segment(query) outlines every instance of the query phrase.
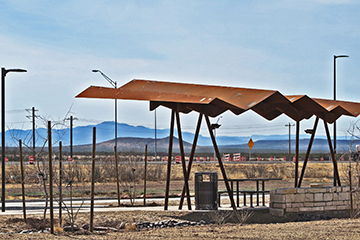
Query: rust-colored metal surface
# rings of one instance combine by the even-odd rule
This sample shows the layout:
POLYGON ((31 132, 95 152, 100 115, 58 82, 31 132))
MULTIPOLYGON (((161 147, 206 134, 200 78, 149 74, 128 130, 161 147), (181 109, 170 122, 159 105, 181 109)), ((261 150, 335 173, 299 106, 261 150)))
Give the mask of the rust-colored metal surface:
POLYGON ((315 115, 321 118, 327 122, 332 123, 336 120, 343 115, 351 116, 356 117, 360 114, 360 103, 341 101, 329 100, 325 99, 311 98, 305 95, 290 95, 286 96, 293 104, 294 106, 302 112, 304 118, 309 119, 305 116, 307 113, 312 115, 309 116, 315 115))
POLYGON ((243 88, 194 84, 178 83, 148 80, 139 80, 135 79, 117 89, 111 88, 91 86, 75 97, 80 98, 100 98, 115 99, 144 100, 150 102, 150 110, 154 110, 159 106, 163 106, 184 113, 188 113, 194 111, 205 114, 211 117, 215 117, 228 110, 237 115, 249 110, 252 110, 268 120, 272 120, 284 113, 295 121, 300 121, 304 119, 308 119, 315 115, 329 123, 332 123, 342 115, 352 116, 357 117, 360 113, 360 103, 311 98, 305 95, 290 95, 284 96, 279 91, 243 88))
POLYGON ((141 100, 147 100, 151 102, 150 109, 152 110, 161 105, 172 109, 176 108, 180 112, 187 113, 192 111, 196 111, 214 117, 228 110, 238 115, 250 109, 253 109, 261 114, 266 118, 270 120, 283 113, 276 109, 277 104, 291 104, 283 95, 276 91, 270 90, 265 90, 217 86, 193 84, 176 83, 144 80, 133 80, 117 89, 91 86, 75 97, 80 98, 99 98, 118 99, 141 100))
POLYGON ((136 100, 159 101, 166 101, 173 102, 186 103, 191 102, 189 103, 195 102, 199 104, 206 104, 210 103, 213 99, 210 99, 204 96, 198 95, 193 95, 178 93, 176 94, 172 93, 155 91, 137 90, 118 88, 117 89, 113 88, 93 86, 91 86, 76 96, 76 98, 94 98, 115 99, 136 100))

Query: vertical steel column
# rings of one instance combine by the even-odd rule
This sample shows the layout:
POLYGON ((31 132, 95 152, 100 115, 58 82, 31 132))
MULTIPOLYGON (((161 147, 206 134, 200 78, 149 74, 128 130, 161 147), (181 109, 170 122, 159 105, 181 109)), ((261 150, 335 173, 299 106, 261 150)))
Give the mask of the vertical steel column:
POLYGON ((239 190, 239 182, 237 179, 236 183, 236 187, 237 201, 237 207, 240 207, 239 194, 240 193, 239 190))
POLYGON ((259 182, 257 179, 256 184, 256 188, 257 202, 257 206, 259 206, 259 182))
POLYGON ((172 110, 171 115, 171 119, 169 141, 168 160, 167 165, 167 169, 166 186, 165 199, 164 210, 168 210, 169 191, 170 183, 171 165, 172 150, 173 142, 174 123, 174 120, 175 110, 172 110))
POLYGON ((54 234, 54 217, 53 198, 53 175, 52 156, 52 140, 51 129, 52 131, 51 125, 51 121, 48 121, 48 147, 49 165, 49 183, 50 201, 50 220, 51 234, 54 234))
POLYGON ((62 192, 62 180, 63 176, 62 161, 62 141, 59 141, 59 205, 59 222, 60 228, 62 225, 62 207, 63 203, 62 192))
POLYGON ((22 196, 23 214, 24 219, 25 223, 27 222, 26 215, 26 207, 25 192, 25 188, 24 183, 25 185, 24 171, 23 162, 22 141, 20 138, 19 142, 19 146, 20 160, 21 174, 21 178, 22 196))
POLYGON ((184 150, 183 143, 181 128, 180 118, 179 113, 178 111, 175 112, 176 118, 177 126, 179 142, 180 151, 181 155, 181 159, 182 167, 183 171, 184 183, 187 199, 188 206, 188 210, 191 210, 191 201, 190 197, 189 188, 188 182, 186 178, 186 167, 184 150))
POLYGON ((212 142, 214 147, 220 168, 222 173, 226 188, 228 193, 232 208, 235 210, 236 210, 236 206, 233 197, 233 193, 230 188, 227 176, 226 177, 226 172, 222 162, 220 153, 215 139, 212 130, 209 118, 206 114, 205 117, 205 119, 207 124, 209 133, 211 137, 212 142))
POLYGON ((91 181, 91 190, 90 209, 90 232, 93 232, 93 227, 94 209, 94 196, 95 188, 94 190, 95 180, 95 166, 96 140, 96 127, 93 127, 93 135, 92 154, 92 162, 91 181))
POLYGON ((262 184, 262 201, 264 207, 265 205, 265 182, 263 179, 262 184))
POLYGON ((146 206, 146 191, 147 175, 147 145, 145 145, 145 151, 144 166, 144 200, 143 205, 146 206))
POLYGON ((341 184, 339 176, 337 164, 337 160, 336 160, 332 145, 331 140, 331 139, 327 123, 325 120, 323 120, 328 142, 331 155, 334 169, 334 176, 335 180, 334 182, 334 186, 336 186, 336 179, 338 183, 338 186, 341 186, 341 184))
POLYGON ((6 72, 5 68, 2 68, 1 87, 1 139, 2 155, 1 159, 2 179, 2 200, 1 198, 2 204, 2 212, 5 212, 5 200, 6 196, 5 185, 6 180, 5 177, 5 131, 5 78, 6 72))
POLYGON ((300 121, 297 121, 296 124, 296 149, 295 170, 295 188, 297 187, 298 183, 298 173, 299 157, 299 137, 300 125, 300 121))
POLYGON ((72 161, 73 159, 73 116, 70 116, 70 155, 72 161))
POLYGON ((304 163, 302 169, 299 181, 297 187, 301 188, 301 185, 304 175, 306 167, 311 150, 315 136, 316 131, 319 119, 319 117, 316 117, 314 124, 313 130, 309 143, 305 157, 304 163))
POLYGON ((115 166, 116 175, 117 187, 117 194, 118 202, 118 206, 120 206, 120 188, 119 177, 118 162, 118 158, 117 147, 115 144, 114 148, 115 166))
MULTIPOLYGON (((198 138, 200 130, 202 118, 204 114, 200 113, 198 119, 197 126, 195 132, 194 138, 190 155, 189 157, 188 170, 187 170, 185 179, 188 181, 189 180, 192 164, 196 148, 198 138)), ((185 192, 185 186, 184 184, 183 188, 179 205, 179 210, 181 210, 183 204, 185 192)))

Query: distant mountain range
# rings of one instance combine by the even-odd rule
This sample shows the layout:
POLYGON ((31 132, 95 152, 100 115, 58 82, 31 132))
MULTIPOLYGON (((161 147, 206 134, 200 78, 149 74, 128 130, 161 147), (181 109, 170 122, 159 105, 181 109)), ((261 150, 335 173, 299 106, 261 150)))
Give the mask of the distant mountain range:
MULTIPOLYGON (((221 148, 232 149, 248 149, 247 143, 251 137, 255 144, 253 150, 267 149, 272 150, 285 150, 289 148, 289 135, 255 135, 243 137, 225 136, 216 136, 217 143, 221 148)), ((96 127, 96 133, 97 149, 107 149, 111 151, 114 145, 114 122, 109 121, 94 125, 80 126, 73 128, 73 145, 81 149, 87 149, 88 145, 92 143, 92 137, 93 127, 96 127)), ((142 149, 147 143, 149 150, 154 149, 155 143, 154 138, 156 130, 142 126, 134 126, 123 123, 118 123, 117 127, 118 131, 118 148, 123 149, 142 149)), ((18 145, 18 139, 22 139, 23 143, 32 146, 32 130, 11 129, 7 131, 5 136, 6 140, 6 146, 13 147, 18 145)), ((70 128, 52 129, 52 141, 55 143, 61 140, 64 147, 70 146, 70 128)), ((157 149, 167 150, 169 137, 169 129, 157 129, 157 149)), ((315 139, 314 144, 312 149, 316 151, 328 150, 328 144, 325 136, 320 136, 315 139)), ((35 136, 36 142, 36 146, 42 146, 47 136, 47 129, 43 128, 37 128, 35 136)), ((194 138, 194 134, 189 132, 183 132, 184 148, 189 152, 194 138)), ((342 151, 348 151, 350 145, 350 141, 338 136, 337 141, 338 149, 342 151)), ((198 146, 204 147, 203 150, 212 145, 211 138, 199 135, 198 146)), ((309 141, 309 135, 300 135, 300 150, 305 151, 309 141)), ((177 132, 175 129, 174 138, 174 148, 178 149, 177 132)), ((291 148, 295 149, 295 136, 291 135, 291 148)), ((360 143, 352 143, 354 145, 360 143)))

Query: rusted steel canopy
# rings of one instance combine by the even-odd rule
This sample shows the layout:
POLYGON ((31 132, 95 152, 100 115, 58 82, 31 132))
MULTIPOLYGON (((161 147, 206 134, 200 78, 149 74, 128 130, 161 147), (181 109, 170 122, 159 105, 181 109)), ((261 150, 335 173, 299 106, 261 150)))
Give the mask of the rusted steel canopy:
POLYGON ((314 98, 310 98, 305 95, 288 95, 287 98, 292 102, 294 106, 302 112, 303 117, 307 119, 313 115, 315 115, 329 123, 333 123, 336 120, 343 115, 351 116, 356 117, 360 114, 360 103, 341 101, 330 100, 314 98), (308 115, 308 117, 305 116, 308 115))
POLYGON ((354 116, 355 117, 360 114, 360 103, 311 98, 305 95, 292 95, 284 96, 280 92, 272 90, 266 90, 195 84, 191 84, 167 82, 148 80, 139 80, 135 79, 117 89, 111 88, 91 86, 75 97, 80 98, 99 98, 114 99, 145 100, 150 101, 150 110, 163 106, 185 113, 196 111, 207 115, 213 117, 217 116, 228 110, 237 115, 249 110, 252 110, 268 120, 272 120, 284 113, 295 121, 300 121, 304 119, 308 119, 315 115, 329 123, 333 122, 342 115, 354 116))
POLYGON ((234 114, 238 115, 250 109, 271 120, 283 113, 277 109, 278 104, 291 104, 281 93, 271 90, 263 90, 255 89, 205 85, 177 83, 143 80, 133 80, 117 89, 111 88, 96 87, 92 86, 87 89, 78 95, 77 98, 97 98, 120 99, 147 100, 151 102, 150 107, 152 110, 161 105, 169 108, 176 109, 180 112, 187 113, 193 111, 201 112, 210 116, 215 117, 228 110, 232 111, 234 114))

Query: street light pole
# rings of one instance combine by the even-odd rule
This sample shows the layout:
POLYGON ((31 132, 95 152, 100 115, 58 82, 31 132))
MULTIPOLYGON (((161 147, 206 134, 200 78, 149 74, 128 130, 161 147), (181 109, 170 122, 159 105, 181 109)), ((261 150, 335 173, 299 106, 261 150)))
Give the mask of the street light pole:
MULTIPOLYGON (((117 86, 117 82, 115 81, 114 81, 102 72, 103 71, 97 70, 92 70, 93 73, 98 72, 113 86, 116 90, 117 86)), ((117 148, 117 99, 115 99, 115 145, 117 148)))
POLYGON ((5 212, 5 78, 7 73, 12 72, 27 72, 27 70, 21 69, 9 69, 1 68, 1 132, 2 152, 2 162, 1 160, 2 168, 2 200, 1 198, 2 204, 2 212, 5 212))
MULTIPOLYGON (((336 59, 339 58, 346 58, 350 56, 346 55, 334 55, 334 88, 333 97, 335 101, 336 99, 336 59)), ((336 159, 337 148, 336 139, 336 121, 334 121, 333 130, 334 144, 333 142, 334 148, 334 155, 336 159)), ((336 172, 334 168, 334 186, 336 186, 336 172)))

